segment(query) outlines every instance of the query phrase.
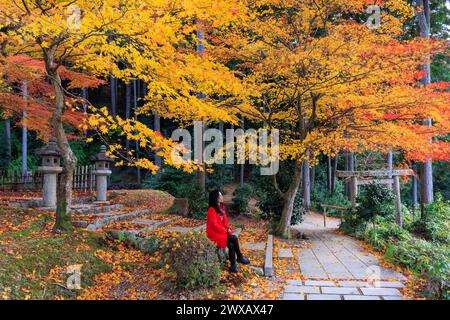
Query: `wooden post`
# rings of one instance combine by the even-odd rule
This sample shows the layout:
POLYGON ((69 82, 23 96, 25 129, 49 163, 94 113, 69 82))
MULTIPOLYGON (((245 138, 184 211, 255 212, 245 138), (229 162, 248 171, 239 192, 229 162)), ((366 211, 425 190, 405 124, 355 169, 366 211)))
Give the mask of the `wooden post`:
POLYGON ((326 229, 326 219, 327 211, 327 207, 326 206, 322 208, 325 210, 323 211, 324 221, 324 226, 326 229))
POLYGON ((393 176, 394 183, 395 203, 395 207, 397 215, 396 219, 398 224, 401 226, 402 226, 401 204, 400 184, 400 178, 398 175, 394 175, 396 176, 393 176))

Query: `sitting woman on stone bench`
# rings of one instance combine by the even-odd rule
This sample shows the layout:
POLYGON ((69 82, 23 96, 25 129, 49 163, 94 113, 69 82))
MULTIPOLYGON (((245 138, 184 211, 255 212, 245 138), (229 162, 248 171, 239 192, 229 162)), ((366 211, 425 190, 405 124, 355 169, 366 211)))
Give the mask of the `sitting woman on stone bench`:
POLYGON ((231 265, 229 271, 236 273, 238 272, 237 263, 248 264, 251 262, 241 254, 238 239, 235 235, 233 235, 228 221, 223 203, 223 199, 222 195, 217 189, 209 193, 209 207, 207 213, 207 217, 206 230, 208 238, 212 241, 215 242, 218 249, 223 249, 228 247, 229 257, 231 265))

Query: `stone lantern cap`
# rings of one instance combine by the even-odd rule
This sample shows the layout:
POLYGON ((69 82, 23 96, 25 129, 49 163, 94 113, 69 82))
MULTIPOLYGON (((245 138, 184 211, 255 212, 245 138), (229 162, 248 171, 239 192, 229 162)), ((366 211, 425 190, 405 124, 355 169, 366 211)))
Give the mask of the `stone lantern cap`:
POLYGON ((44 156, 61 156, 61 152, 59 146, 58 148, 57 142, 55 137, 51 137, 48 143, 48 144, 41 148, 36 152, 37 155, 44 156))
POLYGON ((96 161, 113 162, 114 162, 114 159, 111 158, 106 156, 106 151, 107 149, 105 145, 102 145, 100 148, 100 152, 91 158, 91 160, 96 161))

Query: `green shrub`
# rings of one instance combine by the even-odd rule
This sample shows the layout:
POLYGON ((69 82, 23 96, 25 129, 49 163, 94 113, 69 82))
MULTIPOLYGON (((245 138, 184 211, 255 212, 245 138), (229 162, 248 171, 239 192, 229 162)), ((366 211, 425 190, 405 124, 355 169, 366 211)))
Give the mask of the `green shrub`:
POLYGON ((182 289, 196 289, 212 287, 219 283, 221 274, 222 266, 217 255, 215 245, 204 236, 196 233, 188 233, 176 238, 169 240, 163 247, 163 255, 164 263, 169 266, 169 270, 175 273, 177 286, 182 289))
MULTIPOLYGON (((257 169, 251 173, 250 180, 255 195, 258 200, 257 205, 261 211, 259 215, 262 219, 272 220, 274 223, 278 223, 280 220, 283 204, 282 200, 273 186, 272 181, 270 176, 261 176, 259 173, 259 168, 255 168, 257 169)), ((292 176, 293 165, 289 163, 283 162, 280 165, 280 170, 278 176, 278 183, 282 190, 286 190, 292 176)), ((305 211, 303 208, 301 191, 299 191, 295 197, 293 213, 291 219, 291 226, 300 223, 303 219, 303 215, 305 211)))
MULTIPOLYGON (((329 192, 324 180, 318 180, 317 177, 311 194, 312 208, 318 211, 322 211, 321 204, 334 205, 344 207, 350 207, 351 203, 345 195, 344 192, 344 185, 342 181, 338 180, 336 182, 336 187, 334 192, 329 192)), ((327 209, 327 215, 332 216, 340 216, 340 210, 327 209)))
POLYGON ((430 285, 428 290, 431 297, 444 297, 449 289, 449 272, 450 268, 449 257, 449 247, 419 239, 412 239, 390 244, 387 249, 384 257, 389 261, 404 267, 410 270, 416 274, 424 276, 429 281, 430 285))
POLYGON ((450 204, 444 201, 441 195, 437 193, 434 203, 429 205, 425 206, 424 214, 421 216, 417 216, 409 227, 410 231, 427 240, 440 242, 448 245, 450 242, 450 204))
POLYGON ((359 205, 357 208, 357 213, 363 220, 368 221, 375 221, 377 216, 393 216, 395 211, 393 203, 394 199, 394 195, 392 191, 384 186, 377 184, 373 183, 366 186, 361 193, 357 198, 359 205))
POLYGON ((242 184, 244 185, 238 187, 234 192, 234 196, 232 200, 233 202, 233 210, 235 213, 242 214, 247 212, 248 210, 249 199, 252 193, 252 189, 250 185, 248 184, 242 184))
POLYGON ((411 236, 408 231, 407 231, 394 222, 383 222, 385 223, 378 224, 375 228, 369 225, 365 231, 364 240, 368 242, 372 247, 380 251, 385 251, 390 244, 411 239, 411 236))
POLYGON ((357 238, 363 238, 367 223, 360 215, 358 215, 355 209, 351 209, 344 212, 343 217, 343 219, 339 227, 344 233, 354 236, 357 236, 357 238))

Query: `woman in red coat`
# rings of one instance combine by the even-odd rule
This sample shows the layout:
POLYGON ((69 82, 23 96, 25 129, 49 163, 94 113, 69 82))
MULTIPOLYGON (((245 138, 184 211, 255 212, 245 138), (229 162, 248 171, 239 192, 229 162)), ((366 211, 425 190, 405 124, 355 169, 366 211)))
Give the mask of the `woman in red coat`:
POLYGON ((223 199, 222 195, 217 189, 209 193, 209 207, 207 213, 207 225, 206 230, 208 237, 211 241, 215 242, 218 248, 223 248, 228 247, 229 253, 229 257, 231 265, 230 270, 232 272, 238 272, 236 261, 243 264, 248 264, 251 262, 241 254, 239 246, 238 238, 234 235, 232 233, 226 214, 223 204, 223 199))

